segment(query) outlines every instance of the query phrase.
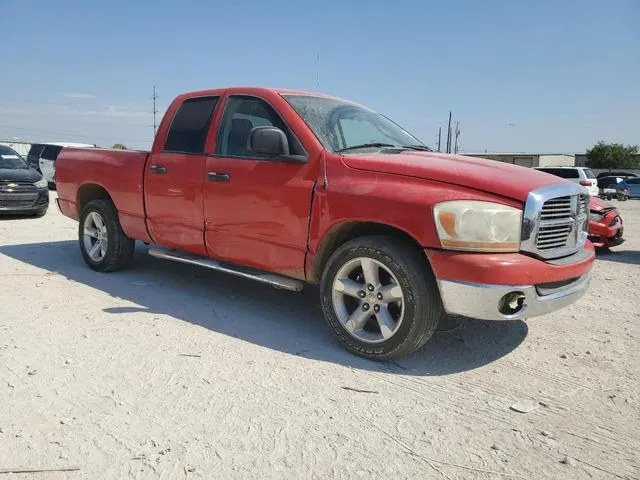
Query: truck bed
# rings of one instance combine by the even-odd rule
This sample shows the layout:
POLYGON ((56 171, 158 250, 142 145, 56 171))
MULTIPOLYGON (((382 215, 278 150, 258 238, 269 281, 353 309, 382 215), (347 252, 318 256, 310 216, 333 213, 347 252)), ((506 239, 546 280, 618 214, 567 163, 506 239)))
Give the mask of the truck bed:
POLYGON ((145 165, 149 152, 145 151, 92 148, 64 148, 58 157, 56 163, 56 180, 60 209, 72 218, 79 219, 78 200, 88 189, 102 188, 109 193, 119 212, 123 230, 131 237, 143 240, 147 239, 144 210, 143 177, 145 165))

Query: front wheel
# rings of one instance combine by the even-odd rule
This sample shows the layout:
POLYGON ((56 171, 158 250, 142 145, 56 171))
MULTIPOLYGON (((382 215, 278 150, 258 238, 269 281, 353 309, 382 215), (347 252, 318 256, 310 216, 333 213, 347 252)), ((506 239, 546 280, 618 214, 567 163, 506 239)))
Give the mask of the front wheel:
POLYGON ((120 224, 116 208, 110 200, 95 200, 88 203, 82 212, 79 224, 79 238, 80 248, 84 259, 88 266, 94 270, 102 272, 109 272, 127 268, 132 262, 135 246, 135 241, 124 234, 120 224))
POLYGON ((399 357, 417 350, 429 340, 435 331, 443 312, 442 304, 434 277, 423 254, 412 245, 390 236, 371 236, 353 240, 340 247, 329 259, 321 280, 321 302, 324 315, 333 334, 348 350, 360 356, 375 360, 382 360, 399 357))

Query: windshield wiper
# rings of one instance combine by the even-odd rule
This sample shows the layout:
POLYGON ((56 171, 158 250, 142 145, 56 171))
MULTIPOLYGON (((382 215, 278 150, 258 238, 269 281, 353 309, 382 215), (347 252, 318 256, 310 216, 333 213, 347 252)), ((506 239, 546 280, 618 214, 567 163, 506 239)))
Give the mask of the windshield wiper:
POLYGON ((382 148, 385 147, 397 147, 397 145, 396 145, 385 143, 373 142, 375 143, 370 143, 355 145, 343 148, 335 151, 335 153, 337 153, 358 149, 372 147, 382 148))
POLYGON ((434 151, 430 148, 426 146, 422 145, 403 145, 402 148, 407 149, 411 149, 421 151, 427 151, 431 152, 434 151))

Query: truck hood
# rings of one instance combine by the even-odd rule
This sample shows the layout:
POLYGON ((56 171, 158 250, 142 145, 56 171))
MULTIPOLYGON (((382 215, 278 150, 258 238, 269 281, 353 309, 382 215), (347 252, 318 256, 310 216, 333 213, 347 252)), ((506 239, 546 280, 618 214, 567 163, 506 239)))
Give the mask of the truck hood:
POLYGON ((524 202, 531 190, 547 185, 567 183, 569 182, 559 177, 529 168, 486 159, 430 152, 406 151, 401 153, 381 153, 361 155, 343 155, 343 161, 348 167, 361 170, 402 175, 436 181, 482 191, 524 202))

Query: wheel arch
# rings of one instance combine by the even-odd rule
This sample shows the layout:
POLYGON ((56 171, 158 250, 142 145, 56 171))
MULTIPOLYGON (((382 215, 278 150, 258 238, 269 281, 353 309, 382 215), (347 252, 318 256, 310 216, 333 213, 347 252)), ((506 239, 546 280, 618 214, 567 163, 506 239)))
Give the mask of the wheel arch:
POLYGON ((79 218, 85 206, 90 202, 94 200, 105 199, 113 200, 111 196, 105 187, 96 183, 86 183, 79 188, 77 194, 76 203, 77 213, 79 218))
POLYGON ((341 246, 347 242, 358 238, 375 235, 385 235, 392 236, 404 242, 418 250, 424 258, 428 266, 428 260, 419 242, 411 235, 407 232, 395 226, 383 223, 363 221, 351 221, 338 224, 327 231, 318 244, 317 249, 312 261, 309 269, 308 280, 311 283, 319 283, 322 273, 331 255, 341 246))

